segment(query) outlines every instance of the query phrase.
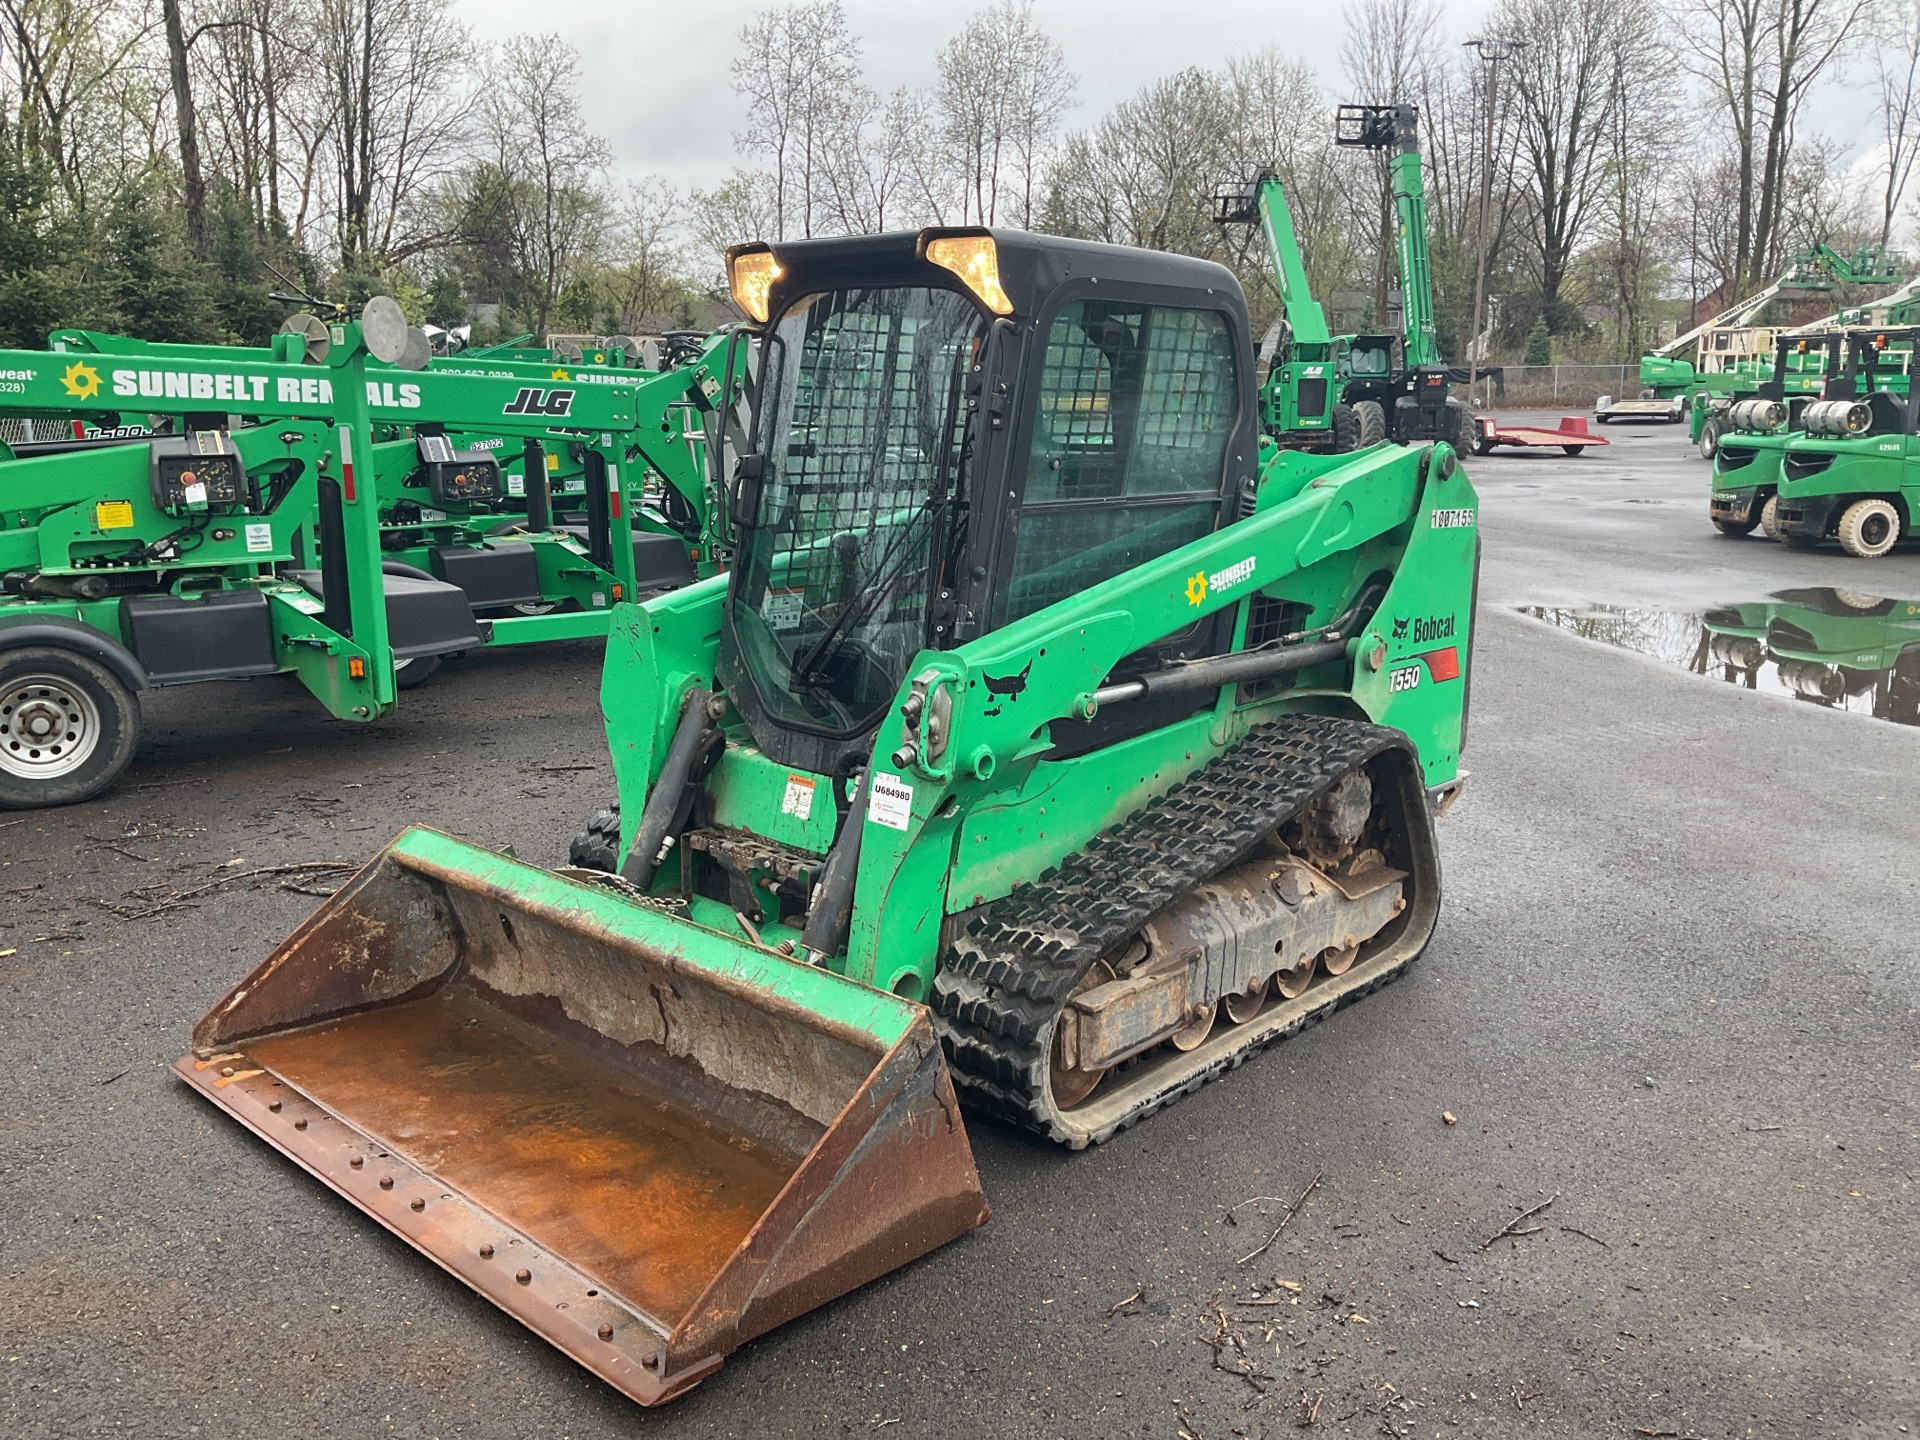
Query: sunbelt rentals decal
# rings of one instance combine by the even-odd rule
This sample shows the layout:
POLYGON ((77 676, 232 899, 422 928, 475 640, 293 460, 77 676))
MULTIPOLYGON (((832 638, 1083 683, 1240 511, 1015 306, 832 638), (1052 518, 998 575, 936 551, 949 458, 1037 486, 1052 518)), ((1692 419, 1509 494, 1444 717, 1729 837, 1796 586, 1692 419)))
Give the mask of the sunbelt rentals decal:
MULTIPOLYGON (((269 376, 243 373, 125 368, 110 368, 104 378, 104 388, 118 399, 210 401, 255 405, 273 404, 294 407, 322 407, 334 404, 334 381, 325 375, 293 375, 269 376)), ((368 406, 388 410, 418 410, 422 405, 420 384, 402 381, 370 380, 365 382, 368 406)), ((102 394, 103 378, 96 366, 80 360, 68 366, 60 381, 67 396, 77 400, 91 400, 102 394)))
POLYGON ((1195 573, 1186 583, 1186 595, 1191 605, 1202 605, 1210 595, 1241 585, 1252 577, 1255 571, 1256 559, 1250 556, 1221 570, 1210 573, 1203 571, 1195 573))

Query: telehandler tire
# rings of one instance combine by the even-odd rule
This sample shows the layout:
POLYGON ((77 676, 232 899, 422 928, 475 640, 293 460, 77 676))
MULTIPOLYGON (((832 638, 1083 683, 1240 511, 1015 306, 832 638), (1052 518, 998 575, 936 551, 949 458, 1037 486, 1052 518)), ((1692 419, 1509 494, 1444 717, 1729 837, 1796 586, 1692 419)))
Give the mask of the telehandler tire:
POLYGON ((109 669, 90 657, 58 646, 27 646, 0 652, 0 807, 33 808, 80 803, 100 793, 123 772, 137 750, 143 723, 138 699, 109 669))
POLYGON ((1337 403, 1332 410, 1332 430, 1335 453, 1348 453, 1360 448, 1360 421, 1353 407, 1344 403, 1337 403))
POLYGON ((1353 409, 1359 425, 1359 436, 1356 448, 1365 449, 1383 441, 1388 437, 1385 409, 1377 402, 1369 400, 1355 402, 1353 409))
POLYGON ((1699 453, 1704 459, 1712 460, 1717 452, 1717 448, 1722 432, 1721 423, 1715 419, 1709 419, 1704 426, 1698 444, 1699 453))
POLYGON ((1864 498, 1851 503, 1842 514, 1837 525, 1837 536, 1842 549, 1849 555, 1860 558, 1879 558, 1892 550, 1900 538, 1902 528, 1898 511, 1889 501, 1877 498, 1864 498))

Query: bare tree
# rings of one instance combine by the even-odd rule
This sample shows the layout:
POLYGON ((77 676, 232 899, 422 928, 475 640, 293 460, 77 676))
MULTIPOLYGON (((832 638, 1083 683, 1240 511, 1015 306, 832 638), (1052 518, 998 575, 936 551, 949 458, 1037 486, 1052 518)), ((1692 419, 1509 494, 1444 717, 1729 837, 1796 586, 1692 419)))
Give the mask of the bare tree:
POLYGON ((1780 229, 1785 190, 1800 113, 1815 84, 1833 68, 1869 13, 1868 0, 1693 0, 1690 17, 1702 43, 1689 49, 1692 67, 1707 86, 1712 105, 1720 111, 1735 177, 1735 249, 1731 290, 1742 295, 1758 288, 1783 259, 1780 229))
POLYGON ((446 241, 451 227, 423 211, 423 201, 458 164, 474 100, 467 82, 468 38, 447 0, 320 0, 317 13, 319 61, 332 89, 333 109, 324 136, 332 161, 334 219, 342 267, 351 275, 366 275, 446 241))
POLYGON ((909 216, 927 209, 921 202, 930 171, 928 99, 925 93, 900 88, 883 98, 860 85, 851 92, 837 133, 832 137, 825 174, 825 227, 844 233, 877 233, 907 224, 909 216))
POLYGON ((577 102, 578 55, 555 35, 519 36, 505 44, 488 68, 495 81, 482 97, 479 119, 486 154, 461 175, 455 201, 463 242, 516 316, 537 334, 547 333, 566 292, 586 281, 609 233, 610 211, 605 179, 612 158, 604 142, 587 128, 577 102))
MULTIPOLYGON (((1440 29, 1440 0, 1356 0, 1345 9, 1346 31, 1342 45, 1342 62, 1355 100, 1375 104, 1411 103, 1417 93, 1429 87, 1425 77, 1440 29)), ((1389 157, 1384 151, 1369 154, 1375 219, 1374 311, 1376 324, 1385 324, 1389 290, 1397 287, 1396 257, 1389 157)))
POLYGON ((1903 199, 1920 149, 1920 0, 1897 0, 1876 16, 1876 60, 1879 114, 1884 151, 1879 244, 1889 244, 1894 220, 1903 199))
POLYGON ((607 262, 599 275, 599 309, 608 330, 618 333, 633 333, 681 324, 690 291, 684 276, 685 262, 677 237, 678 203, 673 193, 657 180, 649 179, 631 185, 608 237, 607 262))
POLYGON ((1074 102, 1075 82, 1058 44, 1035 24, 1031 0, 1002 0, 976 15, 939 53, 937 95, 943 131, 959 185, 959 222, 1033 224, 1041 165, 1067 108, 1074 102))
POLYGON ((1496 12, 1496 28, 1519 47, 1507 69, 1513 89, 1521 168, 1526 178, 1524 214, 1533 251, 1536 310, 1553 334, 1579 329, 1577 317, 1563 292, 1575 253, 1588 238, 1595 208, 1605 196, 1611 140, 1621 107, 1640 102, 1635 87, 1658 78, 1638 71, 1634 36, 1656 33, 1657 19, 1648 0, 1503 0, 1496 12))
POLYGON ((849 126, 848 102, 859 90, 859 43, 849 30, 841 0, 805 0, 799 4, 764 10, 740 31, 741 52, 730 64, 734 90, 748 102, 748 128, 735 136, 736 145, 765 157, 771 167, 774 200, 771 239, 811 236, 830 189, 825 175, 836 143, 849 126))

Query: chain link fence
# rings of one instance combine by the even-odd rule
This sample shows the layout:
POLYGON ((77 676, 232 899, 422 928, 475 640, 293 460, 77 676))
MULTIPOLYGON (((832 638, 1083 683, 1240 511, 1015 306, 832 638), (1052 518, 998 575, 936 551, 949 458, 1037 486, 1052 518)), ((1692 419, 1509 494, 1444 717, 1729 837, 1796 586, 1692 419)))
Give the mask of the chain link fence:
MULTIPOLYGON (((1520 409, 1563 408, 1571 410, 1590 409, 1600 395, 1638 396, 1640 388, 1638 364, 1569 364, 1536 366, 1514 365, 1499 366, 1477 383, 1470 403, 1481 409, 1520 409)), ((1463 386, 1458 393, 1466 398, 1463 386)))

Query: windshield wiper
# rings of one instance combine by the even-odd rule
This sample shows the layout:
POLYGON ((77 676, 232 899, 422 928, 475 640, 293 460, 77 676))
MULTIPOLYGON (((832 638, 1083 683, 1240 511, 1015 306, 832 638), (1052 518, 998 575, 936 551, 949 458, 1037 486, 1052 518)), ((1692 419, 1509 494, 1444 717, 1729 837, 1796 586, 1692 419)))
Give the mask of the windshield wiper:
POLYGON ((848 602, 814 644, 790 663, 790 674, 795 682, 816 689, 820 661, 835 654, 854 629, 866 622, 909 569, 917 554, 913 539, 924 522, 929 522, 937 506, 946 502, 929 498, 918 513, 897 531, 895 538, 873 568, 871 577, 857 599, 848 602))

